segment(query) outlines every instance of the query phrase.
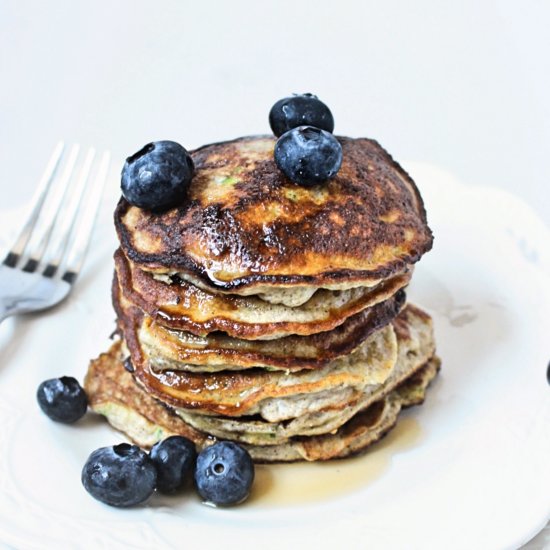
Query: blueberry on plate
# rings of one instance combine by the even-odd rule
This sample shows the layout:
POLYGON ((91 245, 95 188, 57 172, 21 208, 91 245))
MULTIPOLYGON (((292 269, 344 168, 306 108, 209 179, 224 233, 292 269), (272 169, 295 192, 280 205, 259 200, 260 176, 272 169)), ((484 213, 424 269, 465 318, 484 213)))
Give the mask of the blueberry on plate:
POLYGON ((149 456, 137 446, 124 443, 113 446, 100 448, 91 453, 83 468, 81 477, 82 483, 87 491, 95 498, 103 503, 118 507, 127 507, 139 504, 149 498, 155 489, 157 476, 156 468, 149 456))
POLYGON ((288 131, 279 138, 275 146, 274 155, 275 161, 280 170, 292 181, 303 186, 312 186, 323 182, 335 176, 340 168, 342 161, 342 147, 336 138, 329 132, 312 126, 302 126, 288 131))
POLYGON ((197 454, 194 443, 185 437, 179 436, 171 436, 155 444, 150 451, 150 457, 157 469, 157 491, 164 493, 172 493, 181 488, 185 481, 190 476, 195 463, 197 454))
POLYGON ((205 448, 198 454, 195 472, 195 481, 198 492, 202 499, 207 503, 219 506, 227 506, 243 502, 248 497, 254 478, 254 464, 248 452, 240 446, 232 442, 224 441, 205 448))
POLYGON ((301 126, 313 126, 327 131, 332 133, 334 129, 334 121, 333 116, 329 108, 313 94, 308 93, 304 94, 294 94, 293 96, 284 98, 276 102, 271 109, 269 115, 269 121, 272 131, 277 137, 294 128, 301 126))
POLYGON ((45 414, 51 419, 58 422, 69 423, 73 423, 82 417, 86 412, 88 403, 85 392, 76 379, 72 377, 64 377, 46 380, 39 385, 36 396, 40 407, 45 414))
POLYGON ((127 158, 122 171, 121 180, 121 187, 124 198, 132 205, 149 210, 162 210, 181 204, 184 200, 194 172, 194 164, 187 150, 179 144, 171 141, 158 141, 147 144, 133 155, 127 158))

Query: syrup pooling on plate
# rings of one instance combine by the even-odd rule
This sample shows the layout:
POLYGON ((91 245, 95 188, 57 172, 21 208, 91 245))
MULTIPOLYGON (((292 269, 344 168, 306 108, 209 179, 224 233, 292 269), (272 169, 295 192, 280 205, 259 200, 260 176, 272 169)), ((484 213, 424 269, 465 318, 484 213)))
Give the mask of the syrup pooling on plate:
POLYGON ((391 464, 393 458, 419 445, 423 439, 421 425, 411 415, 401 419, 393 431, 364 455, 329 462, 281 464, 277 465, 257 465, 256 470, 256 481, 248 502, 250 506, 283 507, 319 502, 345 496, 350 493, 363 490, 376 481, 382 479, 391 464))

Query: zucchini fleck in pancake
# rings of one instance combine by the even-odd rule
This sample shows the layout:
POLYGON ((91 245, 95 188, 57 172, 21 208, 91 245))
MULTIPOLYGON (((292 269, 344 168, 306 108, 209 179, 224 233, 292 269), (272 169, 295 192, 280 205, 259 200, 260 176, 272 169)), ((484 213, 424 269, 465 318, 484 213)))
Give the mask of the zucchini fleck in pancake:
POLYGON ((341 324, 349 317, 389 298, 408 284, 412 275, 410 271, 387 279, 372 287, 359 287, 343 291, 318 290, 305 304, 295 307, 269 303, 256 296, 247 297, 209 292, 183 280, 172 281, 168 284, 154 278, 152 274, 141 270, 127 260, 120 249, 115 253, 116 274, 121 294, 129 301, 143 310, 160 325, 190 332, 199 336, 219 330, 239 339, 272 339, 284 337, 292 334, 307 335, 331 330, 341 324))
POLYGON ((414 182, 377 142, 365 138, 355 139, 339 137, 343 155, 343 163, 337 175, 323 185, 302 187, 290 182, 277 167, 273 158, 275 139, 271 137, 247 137, 199 148, 192 155, 196 170, 185 203, 161 213, 140 209, 121 199, 115 213, 115 222, 121 246, 127 258, 144 270, 163 275, 176 275, 196 285, 242 295, 263 294, 265 298, 294 305, 305 302, 316 288, 344 289, 356 286, 372 286, 393 275, 403 272, 432 247, 432 234, 427 225, 423 203, 414 182))

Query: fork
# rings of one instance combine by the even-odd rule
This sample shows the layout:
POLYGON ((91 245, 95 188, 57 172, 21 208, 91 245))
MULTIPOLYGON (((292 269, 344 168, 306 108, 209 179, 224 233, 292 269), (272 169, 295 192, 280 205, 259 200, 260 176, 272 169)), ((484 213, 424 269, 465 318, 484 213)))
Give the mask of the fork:
POLYGON ((79 159, 80 147, 74 144, 66 156, 64 143, 60 142, 55 148, 40 181, 31 205, 30 214, 17 238, 0 266, 0 322, 12 315, 47 309, 60 302, 69 294, 81 269, 87 251, 109 166, 110 156, 108 152, 102 153, 100 161, 94 161, 96 154, 92 147, 88 150, 83 160, 79 159), (96 175, 92 186, 85 186, 92 174, 96 175))

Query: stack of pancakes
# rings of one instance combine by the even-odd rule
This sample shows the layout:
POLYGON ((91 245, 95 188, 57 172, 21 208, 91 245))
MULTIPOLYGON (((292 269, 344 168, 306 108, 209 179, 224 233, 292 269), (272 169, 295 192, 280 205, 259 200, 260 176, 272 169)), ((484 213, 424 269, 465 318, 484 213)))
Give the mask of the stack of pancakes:
POLYGON ((344 160, 337 176, 322 186, 303 188, 287 180, 273 161, 274 137, 250 137, 203 147, 191 153, 196 167, 186 203, 160 214, 143 210, 120 200, 114 216, 121 247, 115 254, 115 274, 112 292, 120 337, 108 352, 91 363, 85 384, 91 407, 144 448, 170 435, 179 434, 191 438, 200 448, 219 439, 238 441, 259 461, 323 460, 355 454, 384 435, 395 423, 401 408, 422 402, 426 388, 439 369, 430 317, 417 307, 407 304, 404 290, 410 280, 414 264, 433 245, 422 200, 412 180, 381 146, 372 140, 340 138, 344 160))

